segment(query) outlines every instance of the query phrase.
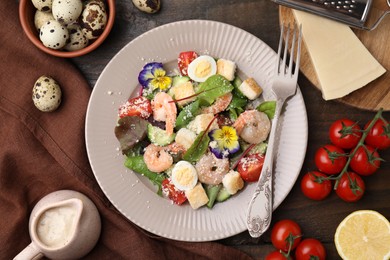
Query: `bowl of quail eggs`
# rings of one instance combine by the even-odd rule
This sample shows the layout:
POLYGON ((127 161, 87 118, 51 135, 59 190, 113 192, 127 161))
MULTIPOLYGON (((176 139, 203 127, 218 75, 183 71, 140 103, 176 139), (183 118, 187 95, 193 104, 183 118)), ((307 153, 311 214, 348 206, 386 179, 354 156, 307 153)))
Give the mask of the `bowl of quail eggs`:
POLYGON ((41 50, 47 53, 58 57, 69 58, 78 57, 86 54, 94 50, 106 39, 110 32, 114 23, 115 13, 115 0, 19 0, 19 16, 22 27, 25 33, 32 43, 41 50))

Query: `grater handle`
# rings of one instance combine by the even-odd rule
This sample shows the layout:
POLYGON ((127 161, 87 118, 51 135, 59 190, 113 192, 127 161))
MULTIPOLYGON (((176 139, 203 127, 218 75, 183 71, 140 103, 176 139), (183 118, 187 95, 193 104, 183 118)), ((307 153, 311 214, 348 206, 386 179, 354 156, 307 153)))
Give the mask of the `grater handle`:
POLYGON ((371 31, 377 28, 378 26, 387 15, 390 14, 390 0, 387 0, 388 9, 382 13, 382 15, 378 18, 376 22, 374 23, 369 27, 364 27, 363 29, 370 31, 371 31))

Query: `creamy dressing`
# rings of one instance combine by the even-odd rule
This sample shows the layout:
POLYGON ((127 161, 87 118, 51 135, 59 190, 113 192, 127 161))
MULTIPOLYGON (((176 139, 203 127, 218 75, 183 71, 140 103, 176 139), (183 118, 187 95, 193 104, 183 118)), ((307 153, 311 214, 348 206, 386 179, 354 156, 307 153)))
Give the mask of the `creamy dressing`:
POLYGON ((74 227, 77 216, 77 209, 68 204, 63 206, 51 208, 42 213, 37 223, 37 227, 36 229, 38 238, 44 244, 49 247, 63 247, 70 241, 73 236, 74 231, 74 227))

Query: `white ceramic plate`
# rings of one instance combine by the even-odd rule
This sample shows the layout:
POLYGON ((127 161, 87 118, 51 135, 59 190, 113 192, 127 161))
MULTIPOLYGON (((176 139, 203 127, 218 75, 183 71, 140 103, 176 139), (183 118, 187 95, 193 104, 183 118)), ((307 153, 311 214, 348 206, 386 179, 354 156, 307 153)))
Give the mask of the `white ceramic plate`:
MULTIPOLYGON (((123 48, 109 63, 100 76, 93 90, 88 108, 86 120, 86 142, 89 159, 96 178, 103 191, 115 207, 131 221, 149 232, 172 239, 187 241, 205 241, 221 239, 246 231, 246 215, 248 203, 254 191, 254 184, 249 185, 237 195, 223 203, 216 204, 212 210, 205 207, 195 211, 188 205, 181 206, 173 205, 170 201, 155 194, 155 189, 145 178, 126 169, 123 164, 125 160, 120 151, 118 142, 113 132, 117 121, 117 110, 119 105, 125 102, 138 84, 138 73, 147 62, 161 61, 169 69, 175 68, 178 55, 181 51, 193 50, 201 54, 206 54, 235 61, 238 67, 246 76, 254 78, 264 89, 263 96, 265 100, 273 100, 270 88, 275 65, 276 53, 263 42, 254 36, 238 28, 226 24, 210 21, 192 20, 168 24, 154 29, 138 37, 123 48)), ((307 114, 301 93, 298 88, 297 94, 286 103, 284 115, 281 121, 283 129, 275 169, 275 191, 274 209, 281 203, 290 191, 298 176, 305 156, 307 141, 307 114)))

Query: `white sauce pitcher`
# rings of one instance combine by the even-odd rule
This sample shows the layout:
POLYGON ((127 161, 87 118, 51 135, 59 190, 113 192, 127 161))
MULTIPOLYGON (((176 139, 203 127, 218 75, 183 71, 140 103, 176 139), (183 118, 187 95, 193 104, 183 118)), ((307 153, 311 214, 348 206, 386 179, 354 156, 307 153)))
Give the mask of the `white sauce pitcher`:
POLYGON ((42 198, 35 206, 30 216, 29 225, 29 231, 32 242, 21 252, 13 260, 17 260, 38 259, 44 256, 55 259, 75 259, 80 258, 87 254, 95 245, 100 235, 101 227, 101 220, 97 209, 93 202, 87 197, 79 192, 68 190, 61 190, 49 194, 42 198))

